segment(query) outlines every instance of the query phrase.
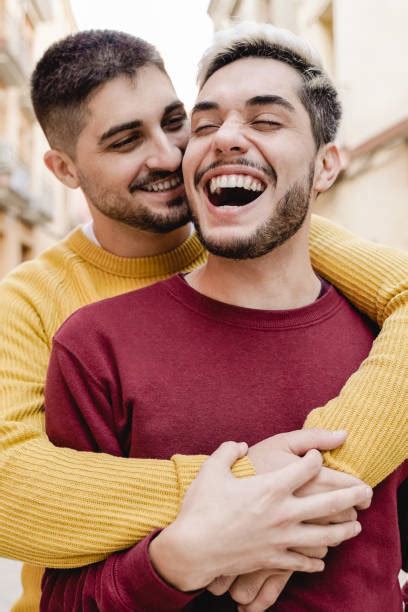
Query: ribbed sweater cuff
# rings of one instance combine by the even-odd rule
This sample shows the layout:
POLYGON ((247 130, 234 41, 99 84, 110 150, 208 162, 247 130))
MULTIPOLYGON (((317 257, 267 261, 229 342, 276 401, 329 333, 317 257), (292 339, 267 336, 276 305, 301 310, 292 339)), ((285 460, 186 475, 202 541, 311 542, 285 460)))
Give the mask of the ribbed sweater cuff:
MULTIPOLYGON (((203 455, 188 456, 176 454, 172 458, 173 462, 175 463, 180 493, 180 503, 181 503, 188 488, 197 475, 202 465, 209 456, 203 455)), ((235 477, 239 478, 243 478, 255 475, 255 471, 253 465, 248 457, 243 457, 234 463, 231 470, 235 477)))

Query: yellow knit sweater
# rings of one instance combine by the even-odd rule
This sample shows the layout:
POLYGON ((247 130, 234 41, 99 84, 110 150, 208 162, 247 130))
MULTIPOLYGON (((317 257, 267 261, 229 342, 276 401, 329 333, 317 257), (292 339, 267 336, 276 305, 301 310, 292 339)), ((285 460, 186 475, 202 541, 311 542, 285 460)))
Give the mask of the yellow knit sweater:
MULTIPOLYGON (((87 240, 81 230, 75 230, 68 238, 33 261, 22 265, 5 279, 0 288, 0 448, 1 452, 0 489, 0 555, 23 560, 31 564, 23 572, 24 596, 14 609, 23 612, 38 610, 41 566, 70 567, 100 560, 115 550, 127 547, 157 527, 166 525, 175 518, 184 493, 203 461, 203 456, 185 457, 178 455, 168 461, 126 459, 53 447, 46 439, 43 428, 43 390, 52 336, 65 319, 75 310, 88 303, 147 285, 180 271, 188 271, 204 262, 205 253, 195 236, 173 251, 156 257, 130 259, 117 257, 99 248, 87 240)), ((347 444, 339 451, 327 453, 325 458, 328 465, 354 473, 373 485, 385 477, 407 457, 407 420, 405 404, 408 393, 408 255, 358 241, 353 235, 320 218, 314 218, 312 231, 311 248, 314 267, 338 287, 360 308, 381 324, 387 319, 370 355, 337 398, 311 413, 305 426, 347 429, 350 433, 347 444)), ((238 477, 254 473, 249 461, 243 458, 233 470, 238 477)))

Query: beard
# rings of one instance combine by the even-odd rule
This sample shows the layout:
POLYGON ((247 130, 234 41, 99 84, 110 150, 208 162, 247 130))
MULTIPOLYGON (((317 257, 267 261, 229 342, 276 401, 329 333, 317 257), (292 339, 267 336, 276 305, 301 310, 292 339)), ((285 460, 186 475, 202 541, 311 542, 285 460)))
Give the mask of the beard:
POLYGON ((301 228, 307 215, 314 175, 314 162, 310 167, 308 177, 302 181, 294 184, 278 202, 275 210, 267 220, 250 235, 241 237, 233 238, 228 241, 222 242, 205 235, 202 230, 197 215, 191 210, 191 215, 198 237, 205 248, 214 255, 226 258, 239 260, 252 259, 265 255, 280 246, 288 240, 301 228))
POLYGON ((141 201, 143 196, 138 197, 135 193, 125 197, 111 191, 98 187, 80 172, 79 176, 81 189, 90 203, 100 212, 107 217, 136 229, 156 233, 168 233, 181 227, 188 223, 191 218, 185 195, 166 202, 167 212, 159 213, 153 211, 141 201))

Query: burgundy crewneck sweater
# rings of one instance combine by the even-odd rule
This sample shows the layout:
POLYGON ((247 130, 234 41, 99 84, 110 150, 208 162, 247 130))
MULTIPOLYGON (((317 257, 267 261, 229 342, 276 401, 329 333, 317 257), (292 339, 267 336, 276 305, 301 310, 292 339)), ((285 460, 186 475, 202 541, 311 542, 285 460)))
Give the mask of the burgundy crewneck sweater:
MULTIPOLYGON (((288 311, 263 311, 231 306, 212 300, 192 289, 180 276, 149 287, 94 304, 77 311, 55 336, 46 389, 46 420, 48 437, 57 445, 127 457, 167 458, 176 453, 192 454, 211 453, 223 440, 244 440, 251 445, 271 435, 301 428, 308 412, 337 395, 348 377, 357 369, 370 350, 375 333, 370 323, 354 310, 332 286, 312 305, 288 311)), ((405 464, 376 489, 371 508, 360 514, 363 534, 329 551, 324 574, 295 574, 273 609, 284 612, 400 612, 402 603, 398 580, 401 558, 397 511, 397 489, 408 473, 405 464)), ((237 608, 229 595, 217 598, 206 592, 194 596, 175 590, 161 580, 152 567, 147 551, 151 536, 128 550, 112 554, 106 561, 76 570, 47 570, 43 582, 42 611, 120 611, 156 612, 178 610, 226 612, 237 608)))

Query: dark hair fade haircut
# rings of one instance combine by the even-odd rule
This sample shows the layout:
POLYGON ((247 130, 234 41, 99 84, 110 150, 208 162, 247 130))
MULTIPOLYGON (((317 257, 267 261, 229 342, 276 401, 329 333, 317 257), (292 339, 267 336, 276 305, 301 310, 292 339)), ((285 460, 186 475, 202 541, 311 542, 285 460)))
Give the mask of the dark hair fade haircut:
POLYGON ((97 88, 116 77, 123 76, 133 79, 140 68, 148 64, 155 65, 165 73, 163 60, 154 46, 143 40, 126 33, 110 30, 88 30, 70 35, 49 47, 37 64, 31 79, 31 98, 36 116, 51 146, 55 148, 60 148, 73 156, 77 139, 84 126, 86 115, 86 103, 97 88))
POLYGON ((273 59, 283 62, 294 68, 300 75, 303 82, 299 95, 301 101, 309 115, 313 134, 317 148, 334 140, 336 136, 342 113, 342 109, 336 89, 322 67, 320 59, 315 50, 304 41, 289 31, 269 24, 242 23, 234 28, 217 33, 214 43, 205 53, 200 62, 197 81, 200 88, 219 69, 242 58, 251 57, 259 57, 273 59))

